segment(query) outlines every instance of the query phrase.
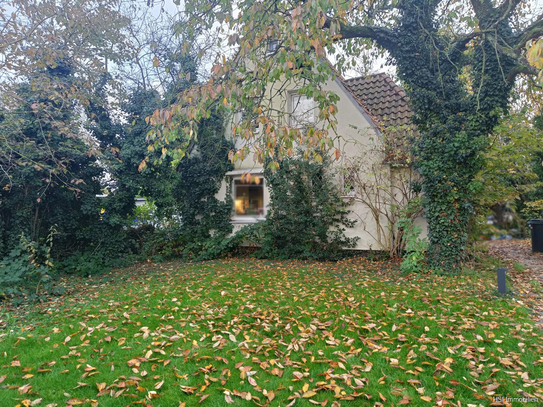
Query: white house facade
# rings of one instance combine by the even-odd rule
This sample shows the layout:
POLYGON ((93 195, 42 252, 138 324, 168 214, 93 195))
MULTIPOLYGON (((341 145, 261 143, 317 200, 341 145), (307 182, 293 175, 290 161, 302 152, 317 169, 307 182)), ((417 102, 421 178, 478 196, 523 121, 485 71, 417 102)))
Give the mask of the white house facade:
MULTIPOLYGON (((342 174, 338 176, 338 183, 345 183, 345 169, 361 159, 370 167, 390 171, 390 165, 385 162, 383 130, 387 125, 409 124, 411 113, 405 93, 385 74, 378 74, 347 80, 338 78, 325 84, 325 90, 333 92, 339 96, 337 115, 337 135, 334 139, 334 145, 341 153, 340 158, 333 164, 343 169, 342 174)), ((261 221, 266 218, 270 196, 263 174, 263 165, 248 156, 245 160, 235 163, 235 169, 227 173, 217 197, 224 200, 229 190, 233 199, 232 218, 235 232, 245 225, 261 221)), ((356 199, 352 199, 351 191, 345 189, 345 198, 350 205, 351 217, 357 221, 355 227, 345 231, 348 237, 359 237, 356 250, 383 250, 384 233, 388 230, 387 219, 378 217, 373 209, 356 199)), ((298 94, 294 85, 286 94, 287 100, 280 101, 288 112, 289 120, 300 121, 311 121, 315 119, 310 99, 298 94)), ((424 218, 417 221, 426 233, 424 218)), ((239 148, 240 141, 236 141, 239 148)))

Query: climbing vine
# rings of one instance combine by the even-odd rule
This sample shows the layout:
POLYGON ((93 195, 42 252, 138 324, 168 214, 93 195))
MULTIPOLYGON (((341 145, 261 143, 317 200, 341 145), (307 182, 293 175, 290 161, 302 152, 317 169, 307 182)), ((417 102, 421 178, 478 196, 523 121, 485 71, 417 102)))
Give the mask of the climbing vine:
MULTIPOLYGON (((482 153, 487 144, 488 135, 499 120, 501 113, 507 111, 507 98, 513 84, 502 75, 514 67, 515 61, 507 55, 500 55, 496 52, 495 37, 490 34, 472 42, 468 55, 445 47, 439 33, 439 28, 432 19, 433 13, 425 0, 412 0, 405 3, 401 10, 401 24, 397 30, 398 46, 393 55, 397 63, 400 77, 405 84, 415 114, 414 122, 418 125, 420 136, 415 145, 416 164, 421 173, 424 204, 429 225, 429 242, 428 259, 431 265, 444 271, 453 271, 459 268, 463 258, 468 235, 468 226, 473 213, 472 193, 473 181, 483 164, 482 153), (458 71, 469 64, 472 88, 467 87, 458 71)), ((503 38, 511 37, 512 33, 507 22, 496 25, 503 38)))

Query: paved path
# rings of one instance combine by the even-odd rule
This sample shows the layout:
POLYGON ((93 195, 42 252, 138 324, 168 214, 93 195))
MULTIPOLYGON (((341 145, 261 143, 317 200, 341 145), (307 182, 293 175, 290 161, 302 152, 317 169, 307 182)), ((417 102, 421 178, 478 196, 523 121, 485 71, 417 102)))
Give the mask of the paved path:
POLYGON ((515 291, 520 300, 524 302, 528 307, 532 309, 536 323, 543 329, 543 254, 539 253, 531 253, 531 240, 496 240, 488 242, 488 249, 490 254, 514 265, 516 263, 523 266, 525 270, 516 270, 512 267, 508 268, 508 274, 512 279, 515 291))

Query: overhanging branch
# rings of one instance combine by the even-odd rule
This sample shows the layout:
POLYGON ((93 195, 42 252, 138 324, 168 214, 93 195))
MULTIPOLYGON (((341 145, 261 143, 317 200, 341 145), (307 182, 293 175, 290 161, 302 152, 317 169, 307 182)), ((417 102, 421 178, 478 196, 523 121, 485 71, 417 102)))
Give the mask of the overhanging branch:
POLYGON ((396 48, 397 44, 395 40, 395 34, 390 30, 382 27, 366 26, 349 26, 342 23, 340 32, 343 39, 360 38, 368 38, 373 40, 380 46, 388 50, 392 50, 396 48))
POLYGON ((453 41, 450 47, 449 52, 449 57, 453 57, 455 52, 461 52, 465 51, 468 43, 472 40, 478 37, 487 31, 475 31, 465 35, 460 36, 453 41))
MULTIPOLYGON (((394 32, 391 30, 383 27, 371 26, 365 26, 359 25, 353 26, 340 22, 340 29, 341 39, 365 38, 373 40, 380 46, 388 50, 394 50, 397 46, 396 38, 394 32)), ((323 28, 330 28, 332 21, 331 17, 326 17, 326 19, 323 28)))
POLYGON ((518 50, 524 46, 531 40, 543 36, 543 14, 537 17, 534 23, 527 27, 523 32, 518 35, 514 45, 514 49, 518 50))
POLYGON ((508 74, 507 79, 509 82, 513 82, 519 74, 524 74, 532 76, 538 75, 538 71, 527 63, 525 64, 520 64, 514 67, 508 74))

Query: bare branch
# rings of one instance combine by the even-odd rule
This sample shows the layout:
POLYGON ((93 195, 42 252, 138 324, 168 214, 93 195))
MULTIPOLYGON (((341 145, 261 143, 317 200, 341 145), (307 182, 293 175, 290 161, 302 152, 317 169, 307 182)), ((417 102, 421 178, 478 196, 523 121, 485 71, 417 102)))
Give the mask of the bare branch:
POLYGON ((472 40, 488 31, 474 31, 474 32, 460 36, 455 40, 453 42, 450 47, 449 52, 449 56, 451 56, 456 52, 461 52, 465 51, 468 43, 472 40))
POLYGON ((518 36, 515 42, 514 46, 515 50, 519 50, 523 47, 531 40, 543 36, 543 13, 536 18, 536 20, 521 33, 518 36))
POLYGON ((498 8, 499 11, 502 19, 507 18, 511 15, 522 0, 504 0, 504 1, 498 8))
POLYGON ((474 11, 476 15, 479 20, 486 20, 494 10, 494 8, 491 0, 470 0, 470 2, 474 11))
POLYGON ((507 78, 508 82, 513 82, 519 74, 524 74, 532 76, 537 75, 538 73, 537 69, 531 66, 528 63, 524 64, 519 64, 509 71, 507 78))
POLYGON ((389 50, 395 49, 397 46, 394 33, 390 30, 385 28, 380 27, 366 26, 352 26, 342 25, 341 30, 341 34, 343 39, 357 38, 369 38, 375 41, 379 45, 389 50))

